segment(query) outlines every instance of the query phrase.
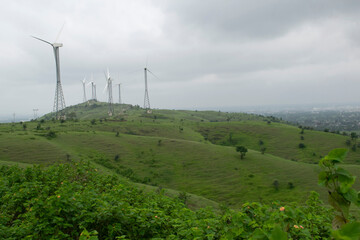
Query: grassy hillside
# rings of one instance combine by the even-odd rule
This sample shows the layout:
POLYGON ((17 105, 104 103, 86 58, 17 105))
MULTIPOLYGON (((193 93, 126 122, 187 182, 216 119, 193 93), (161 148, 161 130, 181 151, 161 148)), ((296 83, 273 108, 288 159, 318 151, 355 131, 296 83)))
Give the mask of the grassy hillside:
MULTIPOLYGON (((311 190, 319 191, 323 200, 327 199, 325 190, 317 186, 317 176, 319 169, 316 163, 333 148, 344 147, 347 137, 335 134, 306 130, 301 134, 301 129, 282 123, 276 119, 261 116, 238 113, 162 110, 154 110, 152 114, 145 114, 141 108, 125 105, 116 105, 115 110, 120 113, 119 108, 123 110, 121 114, 110 118, 106 115, 108 106, 103 103, 93 103, 93 105, 82 104, 68 108, 67 112, 75 119, 62 122, 44 119, 52 119, 51 114, 45 116, 43 121, 32 122, 0 125, 0 161, 4 164, 11 162, 18 162, 22 164, 35 163, 46 165, 71 160, 89 160, 106 171, 117 173, 139 183, 191 193, 237 208, 247 201, 255 201, 270 202, 276 200, 303 203, 311 190), (235 149, 234 145, 243 145, 250 149, 245 158, 241 159, 235 149), (264 155, 260 153, 259 139, 267 149, 264 155), (302 141, 306 146, 303 150, 297 146, 302 141), (273 184, 276 180, 279 184, 279 190, 276 190, 273 184), (302 135, 305 140, 300 140, 302 135)), ((356 176, 360 176, 359 151, 350 151, 345 166, 356 176)), ((360 185, 358 180, 354 188, 360 189, 360 185)), ((201 204, 202 200, 198 198, 194 204, 201 204)), ((180 194, 176 191, 173 195, 180 194)))
POLYGON ((302 129, 281 123, 273 123, 269 124, 263 121, 241 121, 243 122, 215 123, 204 123, 197 126, 199 132, 212 142, 216 144, 232 146, 239 145, 243 145, 249 148, 260 151, 260 147, 266 147, 266 152, 274 155, 294 161, 298 161, 317 164, 320 159, 328 153, 331 149, 338 148, 349 148, 349 153, 345 163, 354 164, 360 164, 360 150, 353 151, 346 145, 346 141, 351 137, 330 133, 312 130, 304 130, 302 134, 302 129), (300 143, 304 144, 306 148, 299 148, 300 143), (260 139, 264 145, 259 145, 260 139))

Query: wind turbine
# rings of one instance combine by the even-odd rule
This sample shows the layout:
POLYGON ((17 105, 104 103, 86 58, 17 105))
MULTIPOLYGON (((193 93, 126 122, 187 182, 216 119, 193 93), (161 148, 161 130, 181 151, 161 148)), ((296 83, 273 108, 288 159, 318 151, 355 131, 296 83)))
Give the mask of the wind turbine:
POLYGON ((61 84, 60 75, 60 67, 59 52, 59 48, 63 46, 63 44, 61 43, 57 43, 58 38, 59 38, 64 25, 63 25, 54 43, 49 42, 34 36, 31 36, 34 38, 41 41, 46 43, 52 46, 54 52, 56 67, 56 77, 57 81, 56 84, 56 88, 54 102, 53 111, 56 112, 56 118, 58 119, 61 117, 65 117, 65 115, 61 116, 59 115, 61 110, 65 109, 65 102, 61 84))
POLYGON ((86 102, 87 101, 86 96, 85 86, 86 82, 86 77, 83 77, 85 78, 81 81, 83 86, 83 102, 86 102))
POLYGON ((92 95, 92 100, 96 100, 96 85, 94 81, 93 80, 93 75, 91 75, 91 80, 87 85, 88 87, 91 83, 92 95))
POLYGON ((144 109, 146 109, 147 113, 151 113, 152 112, 151 110, 149 96, 148 91, 147 76, 147 72, 148 72, 154 76, 154 77, 159 78, 154 74, 146 67, 144 69, 145 83, 145 87, 144 104, 144 109))
POLYGON ((113 81, 110 76, 109 69, 107 69, 107 73, 103 73, 105 74, 106 81, 106 85, 104 89, 104 91, 107 90, 108 92, 108 97, 109 109, 109 113, 108 111, 109 116, 115 115, 114 114, 113 104, 112 91, 112 81, 113 81))

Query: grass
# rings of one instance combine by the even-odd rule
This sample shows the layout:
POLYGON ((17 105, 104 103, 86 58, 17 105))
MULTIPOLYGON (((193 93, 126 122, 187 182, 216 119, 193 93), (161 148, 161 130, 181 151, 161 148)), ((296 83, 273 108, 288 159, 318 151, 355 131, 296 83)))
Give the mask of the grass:
MULTIPOLYGON (((335 148, 348 148, 345 143, 349 137, 336 134, 310 130, 305 130, 304 134, 300 134, 301 130, 299 128, 281 123, 273 123, 269 124, 263 121, 242 121, 244 122, 216 123, 204 123, 196 128, 213 143, 223 145, 243 145, 248 148, 260 151, 259 141, 262 140, 266 148, 266 152, 290 160, 317 164, 319 160, 331 150, 335 148), (298 148, 300 143, 304 143, 306 147, 303 149, 298 148), (304 140, 299 139, 303 136, 304 140), (230 141, 230 134, 232 135, 230 141)), ((360 164, 360 151, 355 152, 350 149, 345 163, 352 164, 360 164)))
MULTIPOLYGON (((322 199, 326 201, 327 192, 316 184, 319 168, 316 163, 333 148, 344 147, 347 137, 335 134, 306 130, 301 134, 299 128, 287 125, 275 119, 254 115, 238 113, 162 110, 153 110, 153 114, 147 114, 141 109, 127 105, 115 105, 116 113, 122 107, 123 113, 112 118, 106 117, 107 105, 103 103, 91 103, 95 105, 82 104, 68 108, 68 112, 74 112, 79 120, 62 122, 46 120, 42 123, 37 121, 27 122, 25 131, 22 124, 0 124, 0 164, 17 163, 25 164, 33 163, 47 165, 70 158, 76 160, 91 160, 103 173, 118 173, 140 183, 145 190, 153 191, 163 187, 168 194, 176 197, 183 191, 191 194, 189 205, 194 208, 207 205, 217 206, 216 202, 228 205, 234 208, 240 207, 245 201, 256 201, 265 202, 278 201, 303 203, 311 190, 320 192, 322 199), (241 160, 239 155, 235 150, 234 145, 243 145, 250 149, 245 158, 241 160), (265 154, 260 153, 259 139, 263 141, 266 148, 265 154), (57 136, 53 138, 47 138, 48 131, 54 131, 57 136), (306 149, 299 149, 298 145, 301 141, 306 145, 306 149), (277 191, 273 184, 275 180, 280 184, 277 191), (289 189, 289 182, 295 187, 289 189), (304 140, 299 140, 302 135, 304 140)), ((359 153, 350 151, 345 166, 356 176, 360 176, 359 153)), ((358 180, 354 188, 359 189, 360 185, 358 180)), ((50 114, 43 119, 52 119, 50 114)))

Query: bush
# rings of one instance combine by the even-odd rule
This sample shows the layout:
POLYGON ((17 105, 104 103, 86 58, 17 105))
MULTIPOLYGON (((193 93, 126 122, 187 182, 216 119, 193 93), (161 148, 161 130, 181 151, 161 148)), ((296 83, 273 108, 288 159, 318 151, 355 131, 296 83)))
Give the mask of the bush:
POLYGON ((299 143, 298 147, 301 149, 307 148, 306 147, 304 143, 303 143, 299 143))
POLYGON ((276 202, 267 205, 258 203, 245 203, 239 211, 223 208, 219 214, 210 209, 201 209, 195 212, 185 207, 184 202, 188 201, 189 197, 184 191, 179 194, 179 200, 169 198, 163 195, 162 191, 146 193, 114 175, 100 175, 96 169, 87 162, 71 162, 66 164, 57 165, 44 169, 37 166, 25 169, 15 166, 0 166, 0 210, 1 214, 0 227, 0 239, 58 239, 179 239, 212 239, 267 239, 267 235, 274 239, 282 239, 274 236, 287 236, 292 239, 331 239, 332 212, 325 208, 316 193, 312 193, 305 205, 301 206, 296 204, 282 205, 276 202))
POLYGON ((279 189, 279 184, 278 180, 275 180, 273 183, 273 185, 276 191, 280 190, 279 189))
POLYGON ((50 139, 52 138, 56 138, 56 136, 57 136, 55 131, 50 130, 45 136, 50 139))

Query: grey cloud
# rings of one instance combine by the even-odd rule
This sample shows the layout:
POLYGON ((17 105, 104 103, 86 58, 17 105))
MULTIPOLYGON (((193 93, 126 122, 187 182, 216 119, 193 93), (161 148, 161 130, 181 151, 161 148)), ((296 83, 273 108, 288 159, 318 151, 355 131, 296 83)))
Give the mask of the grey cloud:
MULTIPOLYGON (((188 34, 198 31, 216 40, 223 39, 246 38, 272 38, 283 34, 300 24, 307 22, 315 21, 322 18, 337 17, 343 17, 349 15, 357 15, 360 7, 360 2, 355 0, 350 1, 332 0, 312 0, 308 1, 296 0, 289 0, 248 1, 244 0, 240 1, 220 1, 212 0, 204 2, 198 1, 184 0, 186 1, 166 1, 166 6, 170 17, 172 16, 189 30, 188 34)), ((176 26, 168 25, 169 31, 176 31, 176 26)), ((170 21, 170 24, 175 23, 170 21)))

